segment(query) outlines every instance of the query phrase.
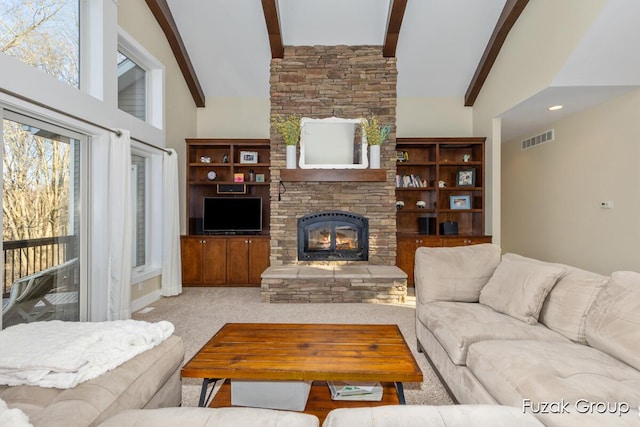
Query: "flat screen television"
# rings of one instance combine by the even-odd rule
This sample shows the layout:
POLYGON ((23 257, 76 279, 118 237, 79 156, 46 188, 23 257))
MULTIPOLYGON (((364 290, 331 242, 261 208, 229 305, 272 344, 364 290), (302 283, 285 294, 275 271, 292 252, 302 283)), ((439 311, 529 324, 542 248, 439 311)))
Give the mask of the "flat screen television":
POLYGON ((203 232, 208 233, 224 233, 231 234, 256 233, 262 231, 262 199, 258 197, 205 197, 203 201, 203 232))

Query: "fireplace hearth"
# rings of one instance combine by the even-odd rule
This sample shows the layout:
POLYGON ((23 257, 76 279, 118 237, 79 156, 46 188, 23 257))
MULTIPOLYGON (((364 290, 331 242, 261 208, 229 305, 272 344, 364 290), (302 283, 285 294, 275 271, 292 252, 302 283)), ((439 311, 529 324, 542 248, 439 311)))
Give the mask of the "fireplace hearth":
POLYGON ((305 261, 319 260, 324 261, 368 261, 368 219, 362 216, 353 213, 337 211, 329 211, 310 214, 298 219, 298 261, 305 261))

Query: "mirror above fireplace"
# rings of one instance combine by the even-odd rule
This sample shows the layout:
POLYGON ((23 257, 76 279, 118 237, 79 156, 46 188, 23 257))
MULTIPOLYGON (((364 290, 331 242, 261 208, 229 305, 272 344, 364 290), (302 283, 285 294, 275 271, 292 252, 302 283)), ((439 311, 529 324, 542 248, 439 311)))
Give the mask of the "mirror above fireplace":
POLYGON ((322 119, 315 119, 303 117, 300 122, 300 154, 299 165, 301 169, 368 169, 367 143, 363 143, 361 129, 361 119, 348 119, 333 117, 322 119))

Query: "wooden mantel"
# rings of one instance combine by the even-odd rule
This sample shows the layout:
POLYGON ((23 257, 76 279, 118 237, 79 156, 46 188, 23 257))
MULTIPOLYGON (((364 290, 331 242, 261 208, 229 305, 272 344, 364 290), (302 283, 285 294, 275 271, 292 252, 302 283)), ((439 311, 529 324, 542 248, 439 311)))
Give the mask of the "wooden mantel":
POLYGON ((280 174, 281 180, 285 182, 302 182, 306 181, 329 182, 385 182, 387 179, 387 171, 383 169, 281 169, 280 174))

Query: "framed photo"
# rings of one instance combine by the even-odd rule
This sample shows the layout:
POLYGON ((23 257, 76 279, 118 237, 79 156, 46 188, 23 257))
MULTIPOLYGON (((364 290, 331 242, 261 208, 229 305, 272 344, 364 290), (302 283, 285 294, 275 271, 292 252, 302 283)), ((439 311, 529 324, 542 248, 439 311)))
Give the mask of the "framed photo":
POLYGON ((245 182, 244 181, 244 174, 242 173, 234 173, 234 182, 239 183, 245 182))
POLYGON ((256 182, 265 182, 265 174, 256 174, 256 182))
POLYGON ((464 210, 469 209, 471 208, 470 201, 470 196, 466 195, 462 196, 450 196, 450 209, 455 210, 464 210))
POLYGON ((257 152, 249 151, 240 151, 240 163, 249 164, 253 164, 258 163, 258 154, 257 152))
POLYGON ((457 186, 460 187, 471 186, 471 187, 475 186, 475 179, 476 171, 474 168, 458 170, 457 175, 457 180, 456 178, 457 186))

